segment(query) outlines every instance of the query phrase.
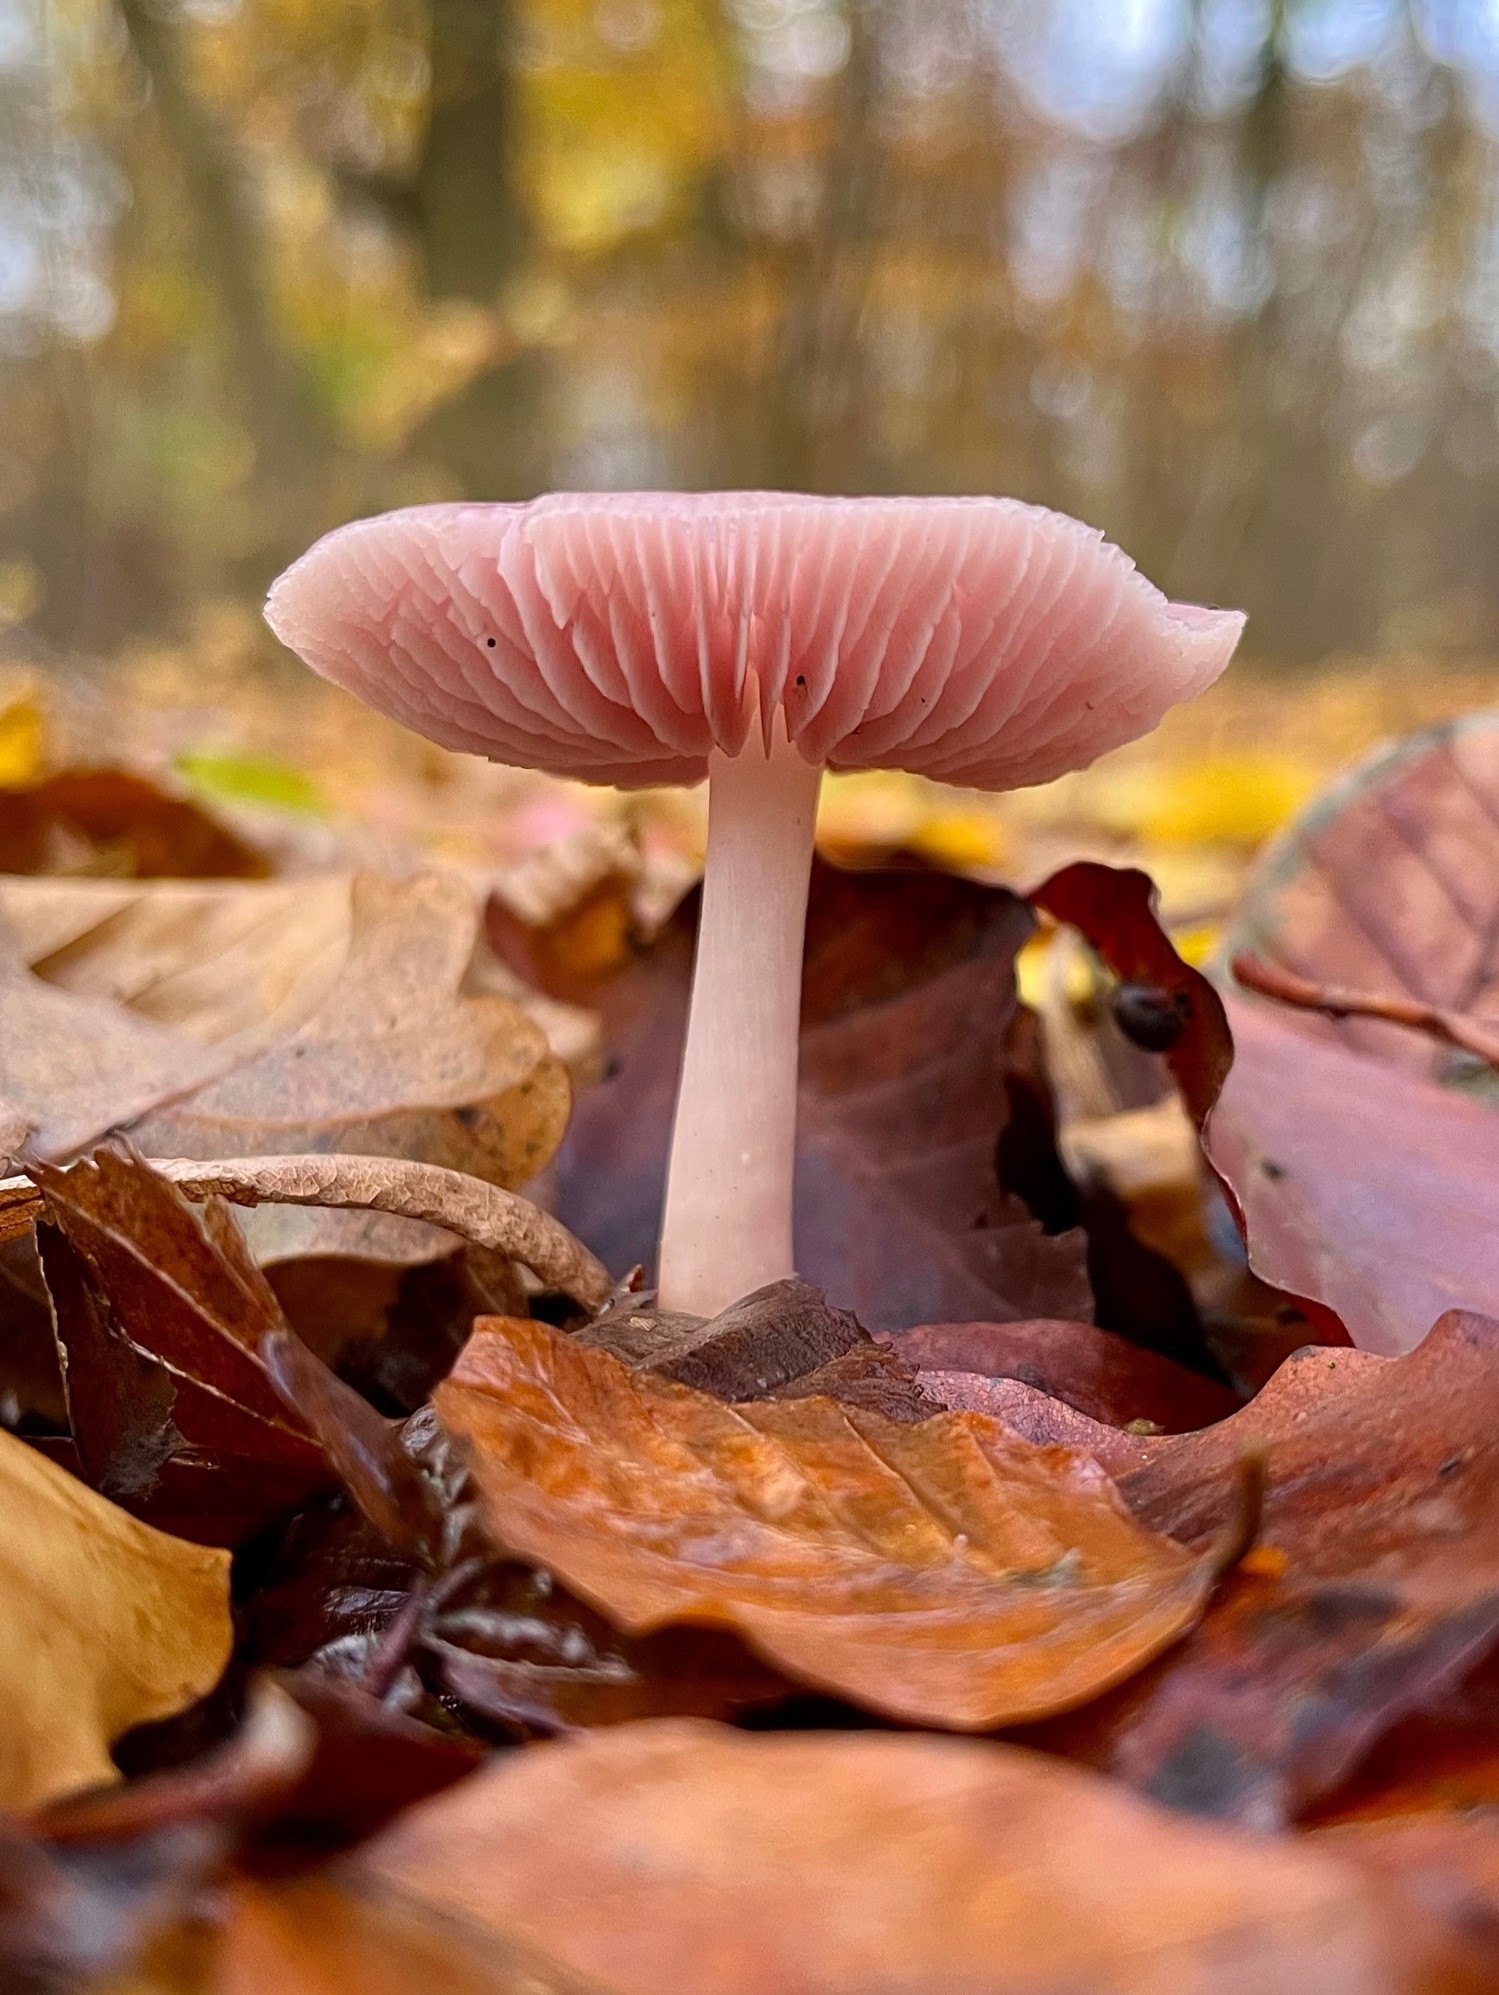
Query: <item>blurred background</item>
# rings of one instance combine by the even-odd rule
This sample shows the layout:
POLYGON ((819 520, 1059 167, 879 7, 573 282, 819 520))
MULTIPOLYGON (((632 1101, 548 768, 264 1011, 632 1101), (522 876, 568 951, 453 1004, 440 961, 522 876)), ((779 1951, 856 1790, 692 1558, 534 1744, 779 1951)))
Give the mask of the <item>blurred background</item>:
MULTIPOLYGON (((518 499, 552 487, 781 486, 833 492, 1008 492, 1069 510, 1108 530, 1170 594, 1248 608, 1247 670, 1163 746, 1181 796, 1126 761, 1087 793, 1097 835, 1192 848, 1253 844, 1340 759, 1388 730, 1493 697, 1499 604, 1499 0, 0 0, 0 658, 13 672, 12 777, 43 757, 35 682, 81 670, 96 697, 128 685, 132 712, 190 709, 155 745, 193 774, 313 807, 353 752, 344 717, 289 732, 263 687, 293 683, 257 615, 267 581, 320 530, 357 513, 452 496, 518 499)), ((999 863, 1014 820, 972 834, 971 859, 999 863)))

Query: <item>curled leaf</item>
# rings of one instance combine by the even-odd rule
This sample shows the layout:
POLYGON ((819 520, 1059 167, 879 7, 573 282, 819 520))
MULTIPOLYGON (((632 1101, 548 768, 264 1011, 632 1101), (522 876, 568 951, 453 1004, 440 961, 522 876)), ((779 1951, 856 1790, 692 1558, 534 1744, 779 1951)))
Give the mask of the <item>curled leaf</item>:
POLYGON ((543 1566, 632 1635, 684 1621, 731 1627, 786 1676, 914 1722, 974 1730, 1066 1708, 1127 1677, 1180 1636, 1200 1615, 1219 1566, 1133 1525, 1103 1473, 1085 1456, 1034 1449, 982 1415, 940 1414, 913 1427, 820 1397, 729 1406, 577 1345, 538 1321, 484 1320, 434 1401, 443 1425, 466 1440, 490 1535, 511 1554, 543 1566))
POLYGON ((117 1775, 108 1748, 130 1726, 174 1714, 213 1687, 228 1659, 232 1640, 227 1554, 184 1543, 143 1525, 9 1434, 0 1433, 0 1510, 6 1522, 0 1541, 0 1704, 0 1804, 19 1810, 117 1775))
POLYGON ((1499 1650, 1499 1323, 1454 1311, 1404 1359, 1314 1347, 1286 1364, 1248 1407, 1199 1434, 1137 1438, 1116 1434, 1113 1470, 1126 1501, 1142 1522, 1190 1544, 1204 1545, 1223 1532, 1228 1468, 1252 1444, 1264 1448, 1269 1478, 1260 1549, 1214 1600, 1200 1625, 1179 1647, 1121 1691, 1043 1731, 1045 1743, 1086 1757, 1172 1805, 1264 1825, 1297 1818, 1341 1785, 1394 1727, 1439 1703, 1499 1650), (1132 1468, 1117 1458, 1127 1447, 1136 1453, 1132 1468))
POLYGON ((278 1303, 224 1207, 212 1203, 199 1210, 142 1159, 120 1148, 106 1147, 66 1170, 34 1161, 30 1168, 51 1218, 38 1234, 64 1368, 70 1422, 84 1476, 137 1515, 200 1542, 237 1544, 332 1480, 321 1449, 301 1422, 288 1413, 258 1353, 261 1337, 285 1326, 278 1303))
MULTIPOLYGON (((606 1270, 556 1219, 526 1199, 464 1173, 400 1158, 308 1155, 229 1158, 208 1163, 181 1159, 152 1159, 152 1168, 192 1199, 220 1198, 254 1207, 258 1202, 386 1213, 440 1227, 474 1244, 523 1262, 544 1281, 591 1306, 603 1301, 613 1284, 606 1270)), ((0 1180, 0 1239, 17 1236, 35 1221, 43 1202, 25 1178, 0 1180)))
POLYGON ((1339 986, 1370 1001, 1341 1019, 1306 1019, 1308 1033, 1427 1077, 1461 1079, 1470 1062, 1407 1029, 1424 1018, 1439 1023, 1440 1036, 1488 1061, 1499 1046, 1499 717, 1489 711, 1445 723, 1383 748, 1332 785, 1260 856, 1226 938, 1229 951, 1249 951, 1295 982, 1339 986))

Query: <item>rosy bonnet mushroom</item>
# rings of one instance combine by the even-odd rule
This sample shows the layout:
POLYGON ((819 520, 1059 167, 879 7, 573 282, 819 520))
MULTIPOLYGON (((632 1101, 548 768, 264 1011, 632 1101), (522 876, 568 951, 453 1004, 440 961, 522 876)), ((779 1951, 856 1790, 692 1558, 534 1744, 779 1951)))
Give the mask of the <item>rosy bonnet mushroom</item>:
POLYGON ((1117 548, 1074 519, 1005 498, 839 499, 765 493, 685 494, 554 494, 527 504, 449 504, 413 508, 342 527, 323 538, 274 584, 265 613, 275 633, 315 669, 416 731, 448 747, 588 781, 627 786, 710 783, 709 838, 692 1000, 673 1136, 658 1272, 661 1306, 706 1315, 793 1270, 792 1203, 800 969, 818 790, 823 770, 897 768, 993 792, 1044 782, 1150 730, 1172 704, 1201 692, 1228 663, 1244 623, 1241 615, 1168 602, 1117 548))

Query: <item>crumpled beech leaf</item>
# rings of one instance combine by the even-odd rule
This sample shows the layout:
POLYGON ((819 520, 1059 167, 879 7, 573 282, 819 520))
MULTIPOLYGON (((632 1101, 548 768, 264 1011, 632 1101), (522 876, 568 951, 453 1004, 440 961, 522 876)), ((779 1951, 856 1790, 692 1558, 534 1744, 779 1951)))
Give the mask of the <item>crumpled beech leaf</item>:
POLYGON ((38 1226, 38 1242, 63 1364, 70 1424, 84 1478, 140 1517, 199 1542, 235 1545, 334 1481, 319 1445, 285 1406, 257 1352, 262 1335, 286 1327, 280 1306, 224 1206, 213 1200, 197 1209, 166 1179, 124 1148, 105 1146, 65 1171, 33 1160, 28 1172, 45 1195, 50 1222, 38 1226))
POLYGON ((176 1713, 212 1688, 228 1660, 232 1643, 228 1554, 177 1540, 141 1524, 16 1438, 0 1431, 0 1601, 0 1804, 18 1810, 117 1776, 108 1745, 130 1727, 176 1713))
POLYGON ((1253 1440, 1266 1449, 1269 1486, 1255 1568, 1232 1576, 1190 1637, 1122 1690, 1045 1729, 1038 1742, 1085 1757, 1169 1804, 1263 1826, 1299 1817, 1340 1786, 1394 1726, 1433 1708, 1499 1650, 1499 1322, 1454 1311, 1406 1358, 1313 1347, 1286 1363, 1253 1402, 1227 1420, 1195 1434, 1141 1438, 1115 1433, 1110 1468, 1140 1522, 1190 1544, 1207 1544, 1223 1524, 1219 1479, 1253 1440))
POLYGON ((1033 1448, 984 1415, 944 1413, 912 1426, 821 1397, 728 1405, 575 1344, 542 1322, 482 1318, 453 1373, 433 1397, 443 1425, 466 1440, 488 1530, 500 1547, 549 1571, 632 1635, 680 1621, 731 1627, 784 1674, 901 1720, 979 1730, 1072 1707, 1129 1676, 1197 1621, 1223 1560, 1213 1552, 1196 1557, 1131 1522, 1101 1468, 1081 1454, 1033 1448))
MULTIPOLYGON (((811 874, 802 993, 795 1227, 797 1271, 875 1331, 928 1320, 1090 1315, 1085 1236, 1075 1227, 1047 1233, 1021 1197, 1003 1187, 997 1149, 1012 1120, 1012 1031, 1017 1013, 1013 959, 1034 924, 1027 907, 1007 891, 937 874, 906 871, 845 873, 818 859, 811 874)), ((692 895, 649 948, 623 972, 585 991, 602 1013, 610 1076, 581 1094, 556 1163, 558 1216, 616 1270, 654 1261, 690 983, 697 896, 692 895)))
MULTIPOLYGON (((1261 856, 1245 888, 1225 942, 1225 952, 1250 951, 1294 976, 1370 995, 1412 999, 1457 1023, 1499 1028, 1499 715, 1471 714, 1388 745, 1335 781, 1261 856)), ((1473 1060, 1414 1031, 1369 1017, 1320 1017, 1297 1015, 1306 1034, 1429 1077, 1481 1081, 1473 1060)))

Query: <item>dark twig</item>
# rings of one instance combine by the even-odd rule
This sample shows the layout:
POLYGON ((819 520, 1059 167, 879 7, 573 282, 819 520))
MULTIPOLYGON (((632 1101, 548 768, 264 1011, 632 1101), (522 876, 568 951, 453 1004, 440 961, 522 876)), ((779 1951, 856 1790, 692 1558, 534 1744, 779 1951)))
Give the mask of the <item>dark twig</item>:
POLYGON ((1442 1009, 1411 998, 1359 992, 1341 987, 1318 985, 1251 952, 1238 952, 1230 963, 1235 980, 1250 990, 1298 1008, 1315 1011, 1335 1019, 1354 1017, 1374 1019, 1420 1031, 1438 1040, 1469 1053, 1495 1067, 1499 1067, 1499 1028, 1492 1029, 1464 1013, 1442 1009))

